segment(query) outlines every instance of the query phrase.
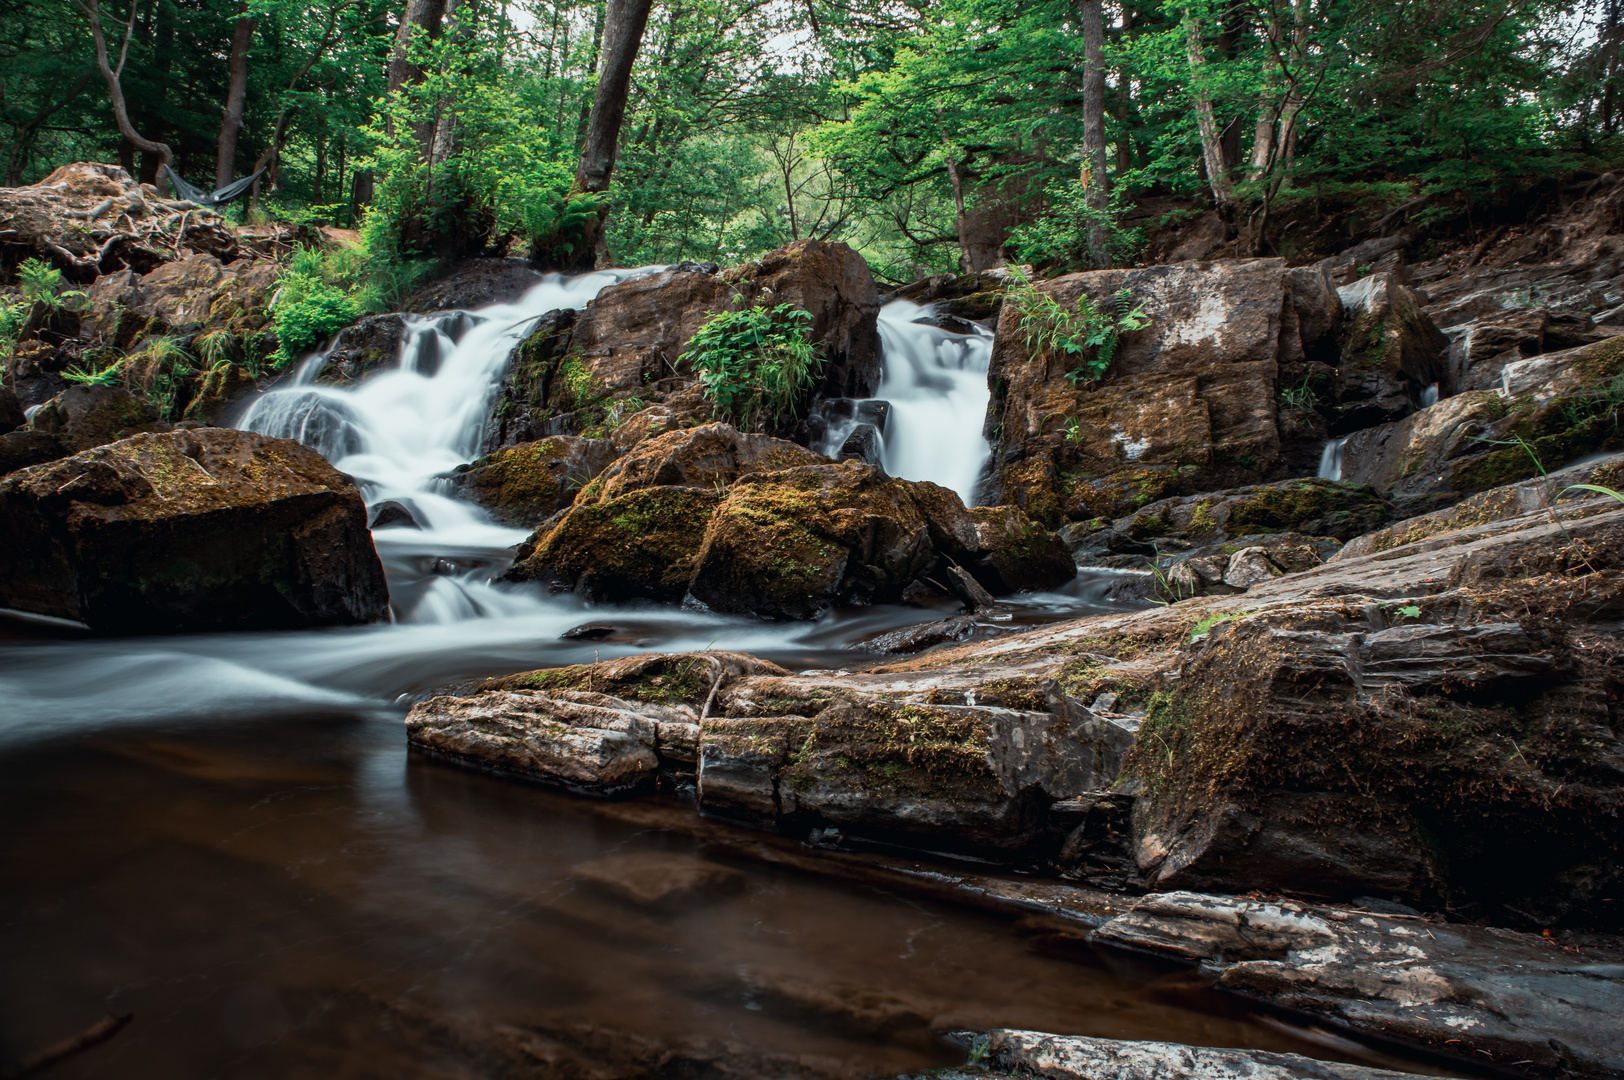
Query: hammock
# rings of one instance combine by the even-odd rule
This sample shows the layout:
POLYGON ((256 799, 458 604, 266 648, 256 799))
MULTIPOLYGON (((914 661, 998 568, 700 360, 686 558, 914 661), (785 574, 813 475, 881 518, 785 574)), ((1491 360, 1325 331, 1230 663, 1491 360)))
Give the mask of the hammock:
POLYGON ((262 168, 251 175, 233 182, 212 192, 206 192, 186 182, 165 163, 163 170, 178 200, 194 202, 200 207, 216 207, 225 205, 245 195, 266 170, 262 168))

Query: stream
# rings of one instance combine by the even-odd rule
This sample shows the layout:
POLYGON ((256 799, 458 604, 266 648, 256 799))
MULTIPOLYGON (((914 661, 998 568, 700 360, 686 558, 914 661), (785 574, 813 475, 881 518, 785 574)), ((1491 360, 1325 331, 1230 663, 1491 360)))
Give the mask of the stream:
MULTIPOLYGON (((741 845, 795 845, 703 822, 675 800, 597 804, 411 756, 401 726, 409 696, 457 680, 646 651, 748 650, 795 669, 859 666, 874 659, 859 643, 884 631, 950 614, 957 605, 838 610, 811 624, 770 623, 671 608, 592 608, 571 597, 491 583, 525 535, 448 496, 445 473, 476 455, 484 416, 512 349, 547 310, 584 304, 624 272, 545 281, 516 303, 413 319, 398 366, 345 390, 316 383, 321 356, 255 404, 242 426, 307 442, 356 479, 369 503, 400 501, 423 527, 380 529, 375 538, 391 582, 392 622, 354 629, 117 639, 92 636, 72 623, 0 614, 0 957, 0 1069, 113 1013, 135 1018, 110 1044, 72 1058, 52 1075, 90 1077, 448 1077, 518 1075, 552 1061, 560 1074, 643 1075, 626 1062, 709 1047, 745 1075, 893 1075, 963 1059, 935 1033, 997 1026, 1374 1059, 1349 1042, 1303 1034, 1203 989, 1196 979, 1097 953, 1038 928, 846 879, 832 871, 741 856, 741 845), (647 881, 693 886, 650 898, 647 881), (590 623, 594 641, 563 636, 590 623)), ((894 409, 884 460, 898 475, 935 478, 968 494, 984 461, 985 340, 946 334, 893 306, 882 323, 894 409)), ((980 636, 1111 609, 1112 574, 1092 572, 1057 593, 1015 597, 980 636)))

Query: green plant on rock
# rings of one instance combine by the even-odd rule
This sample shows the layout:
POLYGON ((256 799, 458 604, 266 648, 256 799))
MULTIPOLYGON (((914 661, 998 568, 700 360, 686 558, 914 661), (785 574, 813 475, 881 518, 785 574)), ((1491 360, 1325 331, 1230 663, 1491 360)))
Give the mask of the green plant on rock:
POLYGON ((83 299, 86 294, 79 290, 61 290, 62 275, 60 270, 41 259, 29 258, 17 265, 18 290, 26 304, 41 303, 53 311, 71 306, 69 302, 83 299))
POLYGON ((0 302, 0 350, 9 353, 15 344, 16 338, 27 318, 29 306, 26 302, 15 301, 13 302, 0 302))
POLYGON ((530 255, 532 262, 547 265, 567 265, 578 253, 590 223, 606 214, 611 198, 608 192, 571 193, 568 189, 545 186, 522 206, 524 227, 531 237, 530 255))
POLYGON ((1030 350, 1047 358, 1059 358, 1068 368, 1064 376, 1073 384, 1096 380, 1108 370, 1120 342, 1121 334, 1143 328, 1151 323, 1140 305, 1134 306, 1132 289, 1123 288, 1101 308, 1085 293, 1079 293, 1073 312, 1041 290, 1018 268, 1011 268, 1008 297, 1018 314, 1017 330, 1030 350))
POLYGON ((811 314, 788 303, 774 307, 758 306, 711 316, 691 338, 685 354, 717 416, 731 422, 742 431, 763 430, 793 409, 822 375, 824 361, 820 348, 810 339, 811 314))
POLYGON ((110 386, 117 385, 122 381, 120 363, 116 363, 99 368, 93 365, 71 365, 61 373, 66 381, 80 385, 95 386, 110 386))
POLYGON ((235 336, 227 328, 219 328, 199 336, 194 342, 194 347, 206 370, 211 372, 231 363, 235 336))

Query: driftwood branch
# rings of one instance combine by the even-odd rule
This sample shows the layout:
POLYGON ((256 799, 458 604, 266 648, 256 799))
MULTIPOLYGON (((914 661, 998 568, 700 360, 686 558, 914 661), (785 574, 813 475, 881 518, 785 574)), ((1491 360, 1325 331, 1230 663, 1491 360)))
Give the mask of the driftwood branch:
POLYGON ((70 1058, 104 1043, 116 1036, 133 1018, 133 1012, 116 1016, 109 1014, 77 1036, 43 1049, 26 1059, 14 1070, 0 1074, 6 1080, 21 1080, 39 1075, 70 1058))

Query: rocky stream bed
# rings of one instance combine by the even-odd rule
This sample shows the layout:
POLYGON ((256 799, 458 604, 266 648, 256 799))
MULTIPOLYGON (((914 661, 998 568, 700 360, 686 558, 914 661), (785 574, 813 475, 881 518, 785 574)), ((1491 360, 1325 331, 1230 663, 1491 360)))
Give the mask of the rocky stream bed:
POLYGON ((1561 258, 1475 251, 1409 265, 1405 237, 1373 237, 1332 259, 1190 262, 1070 275, 1036 286, 1062 304, 1129 293, 1147 314, 1100 379, 1080 380, 1021 333, 1004 272, 930 279, 883 298, 856 251, 806 240, 735 268, 690 264, 546 280, 515 261, 474 262, 424 289, 402 312, 365 319, 279 378, 227 364, 191 379, 162 410, 133 386, 67 386, 69 364, 155 335, 264 334, 277 245, 320 238, 244 239, 203 216, 170 235, 121 170, 84 164, 0 197, 9 228, 45 231, 108 197, 129 203, 130 238, 76 253, 88 306, 30 315, 0 388, 0 605, 10 609, 0 683, 20 709, 0 727, 0 763, 18 782, 5 848, 68 899, 32 886, 4 925, 45 997, 6 992, 24 1027, 0 1027, 0 1050, 17 1062, 109 986, 188 1024, 215 1013, 151 989, 247 967, 194 1063, 177 1033, 121 1035, 71 1066, 157 1076, 244 1060, 271 1076, 374 1046, 405 1075, 826 1076, 917 1073, 1054 1077, 1376 1077, 1401 1072, 1594 1078, 1624 1076, 1624 747, 1619 736, 1624 570, 1624 457, 1624 239, 1610 231, 1618 184, 1549 221, 1561 258), (804 308, 827 365, 806 407, 768 432, 741 432, 715 415, 682 351, 710 312, 768 300, 804 308), (183 868, 210 934, 238 933, 221 913, 279 880, 252 949, 291 933, 296 964, 188 944, 166 966, 156 944, 186 934, 146 876, 183 868), (1001 957, 982 972, 944 943, 926 968, 893 971, 807 912, 824 902, 879 926, 874 945, 911 958, 918 932, 888 923, 908 905, 1001 957), (141 897, 141 932, 101 944, 116 972, 52 960, 121 893, 141 897), (132 879, 98 828, 141 855, 150 841, 114 823, 124 787, 157 845, 132 879), (309 903, 347 940, 388 939, 327 966, 309 903), (502 846, 485 852, 459 802, 501 807, 502 846), (1003 949, 1024 933, 1073 959, 1041 973, 1003 949), (686 958, 649 965, 582 943, 621 936, 686 958), (29 828, 91 852, 82 890, 29 828), (797 947, 766 959, 746 943, 768 922, 797 947), (45 793, 35 774, 80 785, 87 816, 45 793), (105 789, 73 777, 73 740, 86 740, 105 789), (668 992, 584 974, 622 964, 668 992), (235 748, 195 726, 203 719, 251 730, 235 748), (353 849, 288 824, 306 817, 350 838, 353 849), (317 749, 304 761, 274 737, 277 723, 317 749), (438 963, 429 993, 391 975, 438 963), (931 981, 986 982, 949 1002, 931 981), (456 952, 483 925, 500 945, 456 952))

